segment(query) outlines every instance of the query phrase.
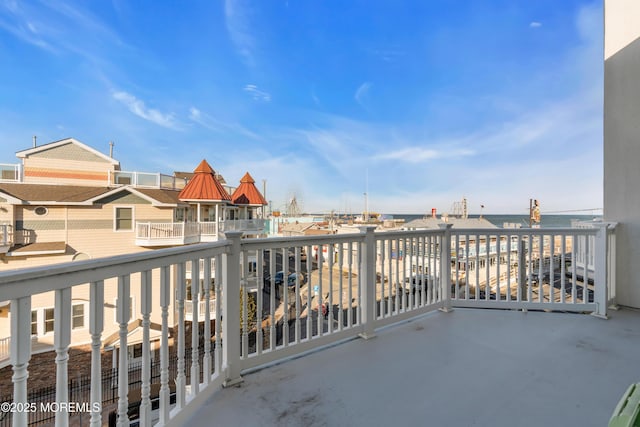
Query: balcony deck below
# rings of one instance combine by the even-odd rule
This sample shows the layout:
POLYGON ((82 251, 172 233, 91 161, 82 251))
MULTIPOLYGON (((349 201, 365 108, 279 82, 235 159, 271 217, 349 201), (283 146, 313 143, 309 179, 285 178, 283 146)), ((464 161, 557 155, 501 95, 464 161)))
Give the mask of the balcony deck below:
POLYGON ((640 381, 640 311, 625 309, 610 312, 610 320, 601 320, 590 315, 472 309, 456 309, 450 313, 438 312, 378 331, 377 337, 368 340, 357 339, 245 375, 242 386, 220 390, 194 413, 187 425, 191 427, 215 425, 277 426, 326 426, 341 425, 374 426, 392 425, 467 426, 606 426, 617 403, 629 384, 640 381))

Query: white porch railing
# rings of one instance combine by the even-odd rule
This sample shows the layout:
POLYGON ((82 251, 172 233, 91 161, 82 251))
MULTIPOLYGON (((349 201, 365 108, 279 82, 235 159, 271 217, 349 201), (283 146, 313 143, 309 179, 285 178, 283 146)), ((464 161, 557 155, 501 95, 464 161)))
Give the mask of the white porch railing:
POLYGON ((13 226, 8 224, 0 224, 0 253, 6 252, 6 249, 13 245, 14 240, 13 231, 13 226))
POLYGON ((220 233, 231 231, 241 231, 245 234, 260 234, 264 232, 265 226, 267 220, 261 219, 256 219, 252 220, 229 220, 218 223, 214 221, 210 222, 182 222, 176 223, 136 222, 136 244, 143 246, 158 246, 177 245, 194 243, 216 241, 219 237, 220 233))
POLYGON ((176 189, 182 189, 186 184, 186 180, 171 176, 158 173, 153 173, 130 171, 109 171, 108 180, 108 185, 131 185, 135 187, 155 188, 176 189))
MULTIPOLYGON (((115 286, 118 294, 116 312, 121 349, 127 346, 131 286, 138 287, 143 334, 141 403, 130 402, 126 351, 118 358, 118 425, 128 425, 130 405, 139 406, 140 425, 151 425, 149 336, 151 313, 160 313, 162 321, 160 364, 159 420, 162 425, 180 425, 221 386, 241 383, 243 371, 345 339, 374 337, 378 328, 438 309, 449 310, 451 306, 584 311, 606 317, 612 262, 607 242, 614 228, 603 223, 592 229, 450 230, 450 226, 437 230, 374 233, 373 227, 364 227, 356 234, 264 239, 241 239, 242 232, 227 232, 227 240, 129 255, 0 273, 0 293, 11 302, 11 363, 13 367, 14 402, 28 404, 28 366, 31 355, 31 296, 53 290, 55 297, 56 402, 69 402, 67 361, 70 342, 72 289, 82 285, 90 287, 91 394, 85 398, 92 425, 101 425, 108 415, 101 410, 101 351, 105 314, 105 290, 115 286), (581 281, 573 266, 576 239, 593 235, 595 256, 594 279, 581 281), (190 277, 216 277, 213 290, 196 280, 191 285, 191 312, 194 319, 204 314, 203 337, 198 327, 191 327, 191 337, 186 337, 186 272, 190 269, 190 277), (170 309, 176 312, 173 347, 177 349, 178 367, 174 377, 168 370, 170 309), (176 403, 171 410, 169 383, 175 383, 176 403), (322 248, 317 262, 301 253, 312 254, 312 247, 322 248), (513 242, 505 252, 500 244, 492 254, 491 245, 498 242, 513 242), (256 293, 248 290, 246 284, 255 279, 260 286, 256 293), (186 345, 191 345, 192 363, 186 367, 186 345), (276 283, 278 270, 285 270, 284 283, 276 283), (199 347, 204 347, 204 357, 199 361, 199 347), (546 271, 553 280, 545 284, 546 271), (215 331, 211 331, 211 320, 215 320, 215 331)), ((26 426, 31 416, 29 412, 12 413, 14 426, 26 426)), ((55 415, 57 425, 66 425, 73 413, 58 410, 55 415)))
POLYGON ((0 361, 7 359, 10 355, 10 349, 11 337, 3 337, 5 338, 0 338, 0 361))
POLYGON ((22 168, 21 164, 0 164, 0 182, 23 182, 22 168))
POLYGON ((260 234, 265 232, 265 227, 268 220, 262 219, 251 219, 247 220, 227 220, 220 223, 221 232, 234 231, 242 231, 246 233, 256 234, 260 234))
MULTIPOLYGON (((207 301, 201 299, 197 302, 198 306, 198 310, 195 311, 198 313, 198 322, 205 322, 205 313, 207 309, 207 301)), ((185 300, 185 321, 193 321, 194 317, 194 313, 193 306, 194 304, 192 300, 185 300)), ((209 304, 209 309, 210 319, 216 319, 216 312, 215 299, 210 297, 209 304)))

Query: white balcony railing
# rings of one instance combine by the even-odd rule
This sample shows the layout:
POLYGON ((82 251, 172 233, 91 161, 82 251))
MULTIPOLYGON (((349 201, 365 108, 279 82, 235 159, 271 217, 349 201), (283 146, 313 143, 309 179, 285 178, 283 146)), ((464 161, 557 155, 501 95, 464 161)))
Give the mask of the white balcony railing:
POLYGON ((114 185, 118 186, 123 185, 131 185, 135 187, 149 188, 182 189, 186 184, 185 179, 178 178, 174 176, 165 175, 160 173, 153 173, 130 171, 109 171, 108 181, 108 185, 114 185))
POLYGON ((10 352, 10 348, 11 338, 9 337, 3 337, 5 338, 0 338, 0 361, 2 361, 9 358, 10 352))
MULTIPOLYGON (((117 289, 116 313, 120 346, 126 348, 130 322, 129 302, 134 289, 138 290, 143 338, 140 402, 130 402, 127 353, 122 351, 118 360, 118 400, 116 412, 119 425, 129 425, 129 414, 140 413, 140 425, 151 425, 151 389, 159 388, 159 418, 161 425, 183 425, 186 419, 221 386, 242 382, 242 372, 352 337, 374 337, 378 328, 439 309, 446 311, 452 306, 589 312, 606 317, 611 291, 614 261, 609 246, 613 226, 602 224, 590 229, 451 230, 450 226, 437 230, 374 233, 373 227, 363 227, 360 233, 336 235, 264 239, 242 239, 242 232, 227 232, 227 240, 129 255, 0 273, 0 293, 11 302, 11 325, 14 402, 28 404, 28 366, 31 355, 31 315, 33 295, 48 292, 55 293, 56 402, 69 402, 67 357, 70 344, 72 290, 78 286, 90 287, 91 392, 84 398, 92 425, 102 425, 108 414, 102 410, 101 351, 105 319, 105 290, 117 289), (149 347, 150 315, 161 314, 160 384, 151 384, 149 347), (575 268, 577 238, 594 237, 594 247, 582 246, 583 250, 594 252, 594 278, 580 277, 575 268), (204 317, 203 328, 190 327, 190 336, 186 336, 186 289, 188 269, 191 277, 216 277, 213 289, 194 280, 190 287, 192 319, 204 317), (177 370, 168 369, 169 329, 174 325, 172 345, 177 355, 177 370), (175 384, 175 407, 171 409, 169 384, 175 384), (505 251, 500 244, 491 252, 492 242, 514 242, 505 251), (288 273, 279 284, 277 271, 283 267, 288 273), (324 254, 316 260, 301 255, 313 253, 324 254), (260 285, 255 292, 247 290, 251 281, 260 285), (177 313, 170 326, 168 312, 177 313), (187 366, 187 346, 192 359, 187 366), (201 358, 199 348, 205 347, 201 358)), ((12 413, 14 426, 25 426, 35 414, 20 412, 12 413)), ((56 424, 65 424, 81 414, 60 410, 55 413, 56 424)))
POLYGON ((229 220, 218 223, 216 222, 191 222, 169 223, 140 222, 136 223, 136 243, 141 246, 157 246, 178 245, 202 242, 210 242, 219 239, 219 233, 231 231, 241 231, 246 234, 263 234, 267 220, 261 219, 255 219, 253 220, 229 220))
POLYGON ((23 180, 22 172, 22 168, 20 164, 0 164, 0 182, 22 182, 23 180))
POLYGON ((260 219, 250 219, 248 220, 228 220, 221 222, 221 228, 220 226, 222 232, 231 231, 242 231, 246 233, 255 234, 261 234, 265 232, 265 227, 268 220, 260 219))
MULTIPOLYGON (((198 310, 196 311, 198 314, 198 322, 205 322, 205 313, 207 309, 207 301, 201 299, 197 302, 198 306, 198 310)), ((194 312, 193 308, 194 302, 191 300, 185 300, 185 321, 194 321, 194 312)), ((209 304, 209 319, 216 319, 216 312, 215 299, 210 297, 209 304)))
POLYGON ((6 252, 9 247, 13 245, 14 240, 13 235, 13 226, 6 224, 0 224, 0 253, 6 252))

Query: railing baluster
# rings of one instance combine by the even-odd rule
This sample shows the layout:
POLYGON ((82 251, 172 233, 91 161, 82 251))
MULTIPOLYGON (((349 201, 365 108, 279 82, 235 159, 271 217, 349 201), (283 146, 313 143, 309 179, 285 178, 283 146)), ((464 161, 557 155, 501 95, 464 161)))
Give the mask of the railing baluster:
POLYGON ((561 240, 561 252, 560 263, 561 263, 560 267, 561 273, 560 271, 561 276, 560 293, 561 303, 566 303, 566 253, 567 247, 566 240, 567 236, 563 232, 561 240))
POLYGON ((170 411, 170 390, 168 382, 169 380, 169 348, 168 339, 169 335, 168 318, 168 309, 171 299, 170 284, 170 266, 162 266, 160 270, 160 295, 161 317, 161 331, 160 372, 160 389, 159 394, 160 424, 164 425, 168 424, 170 411))
MULTIPOLYGON (((11 334, 12 340, 10 348, 11 360, 13 373, 12 377, 13 389, 13 401, 15 404, 19 403, 28 404, 27 397, 27 380, 29 375, 28 368, 29 361, 31 357, 31 296, 28 296, 11 300, 10 311, 11 309, 11 334)), ((26 411, 17 411, 12 414, 12 425, 18 427, 27 426, 29 413, 26 411)))
POLYGON ((119 337, 118 384, 118 394, 117 425, 120 427, 129 426, 128 409, 128 349, 127 345, 128 325, 130 318, 130 275, 118 276, 118 295, 116 311, 116 318, 119 325, 119 337))
POLYGON ((215 293, 215 336, 216 336, 214 357, 215 367, 215 373, 220 374, 222 369, 223 353, 223 344, 224 338, 222 334, 222 293, 224 273, 224 267, 222 255, 216 255, 215 262, 215 293))
MULTIPOLYGON (((55 291, 54 322, 54 339, 56 371, 56 402, 70 402, 68 391, 68 350, 70 342, 71 326, 71 288, 59 289, 55 291)), ((68 426, 69 422, 69 413, 67 409, 60 409, 55 416, 55 423, 56 427, 61 427, 68 426)))
POLYGON ((270 279, 269 278, 270 298, 269 309, 270 313, 269 330, 269 349, 273 351, 276 347, 276 323, 275 314, 276 296, 277 288, 275 284, 276 266, 276 256, 275 249, 271 249, 269 253, 270 279))
POLYGON ((500 272, 501 258, 501 236, 496 234, 496 256, 495 260, 496 270, 496 279, 497 277, 496 286, 496 300, 499 301, 502 299, 501 292, 501 276, 500 272))
POLYGON ((288 281, 289 269, 289 248, 283 248, 282 251, 283 278, 281 299, 282 303, 283 312, 282 323, 283 344, 286 348, 289 343, 289 306, 290 302, 288 297, 289 295, 289 285, 288 281))
POLYGON ((323 325, 324 321, 323 310, 323 306, 324 302, 323 297, 323 265, 324 257, 323 252, 324 248, 323 245, 318 245, 318 287, 317 310, 317 335, 322 337, 324 327, 323 325))
POLYGON ((200 259, 193 259, 191 262, 191 298, 193 306, 191 329, 192 333, 191 342, 191 353, 192 357, 191 364, 191 376, 190 380, 191 388, 191 395, 194 396, 198 394, 199 390, 200 376, 199 353, 199 322, 200 278, 200 259))
POLYGON ((150 346, 150 316, 152 300, 152 272, 148 270, 141 272, 141 307, 143 334, 142 345, 142 367, 141 402, 139 411, 140 415, 140 426, 151 426, 151 406, 150 393, 151 389, 150 380, 150 370, 151 366, 150 355, 151 351, 150 346))
POLYGON ((301 300, 300 289, 301 268, 301 247, 296 246, 294 255, 295 263, 296 280, 295 281, 295 343, 300 343, 301 335, 301 319, 300 321, 301 313, 301 300))
MULTIPOLYGON (((348 257, 348 320, 347 324, 350 329, 353 325, 353 294, 352 290, 353 284, 353 276, 352 265, 354 256, 353 251, 353 244, 350 240, 347 245, 348 257)), ((361 301, 359 299, 356 305, 360 306, 361 301)))
POLYGON ((343 262, 344 252, 344 244, 339 242, 338 256, 339 288, 338 292, 339 292, 338 318, 338 329, 339 331, 343 330, 344 322, 344 310, 345 302, 343 286, 344 266, 343 262))
POLYGON ((186 385, 185 362, 185 318, 184 303, 186 291, 184 286, 186 285, 185 266, 185 262, 181 262, 176 265, 175 300, 177 319, 178 332, 177 337, 178 342, 177 355, 177 373, 175 381, 176 387, 176 407, 180 410, 185 406, 186 400, 186 385))
POLYGON ((262 354, 263 346, 263 330, 262 321, 264 310, 263 306, 264 280, 264 250, 261 249, 256 251, 256 262, 257 298, 256 305, 257 303, 256 311, 257 322, 256 343, 256 352, 258 355, 262 354))
POLYGON ((102 402, 102 382, 98 379, 102 379, 101 356, 101 340, 104 324, 104 281, 101 280, 90 283, 90 301, 89 326, 91 337, 91 389, 90 391, 91 409, 90 425, 93 427, 98 427, 102 425, 102 411, 94 409, 101 408, 102 402))
POLYGON ((312 290, 313 284, 311 280, 312 266, 312 246, 308 245, 306 248, 307 259, 306 263, 307 271, 307 293, 306 316, 306 339, 310 340, 312 336, 312 297, 313 299, 312 290))
POLYGON ((210 382, 211 378, 211 359, 210 355, 211 349, 211 306, 210 296, 211 280, 212 275, 211 272, 211 258, 204 258, 203 267, 203 288, 202 292, 205 304, 204 319, 204 336, 203 375, 203 383, 207 386, 210 382))
POLYGON ((333 333, 333 290, 334 285, 333 281, 334 269, 334 248, 332 243, 328 248, 327 255, 328 253, 328 280, 329 284, 328 295, 328 299, 326 303, 327 308, 328 333, 333 333))

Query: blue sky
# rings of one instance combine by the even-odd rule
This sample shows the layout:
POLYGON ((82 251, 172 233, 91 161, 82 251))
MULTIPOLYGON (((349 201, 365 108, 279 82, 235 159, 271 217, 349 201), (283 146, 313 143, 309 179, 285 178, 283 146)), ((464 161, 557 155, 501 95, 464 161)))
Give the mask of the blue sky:
POLYGON ((107 154, 109 141, 115 141, 114 156, 125 170, 169 173, 194 169, 203 157, 233 185, 249 170, 260 186, 267 180, 267 199, 280 209, 294 193, 307 212, 362 211, 367 190, 370 210, 386 213, 444 212, 464 196, 472 213, 510 213, 527 213, 530 198, 540 199, 542 212, 602 208, 602 135, 603 35, 601 2, 571 0, 287 1, 202 1, 180 2, 140 1, 17 2, 0 0, 0 163, 16 163, 15 152, 31 147, 33 134, 42 144, 71 136, 107 154))

